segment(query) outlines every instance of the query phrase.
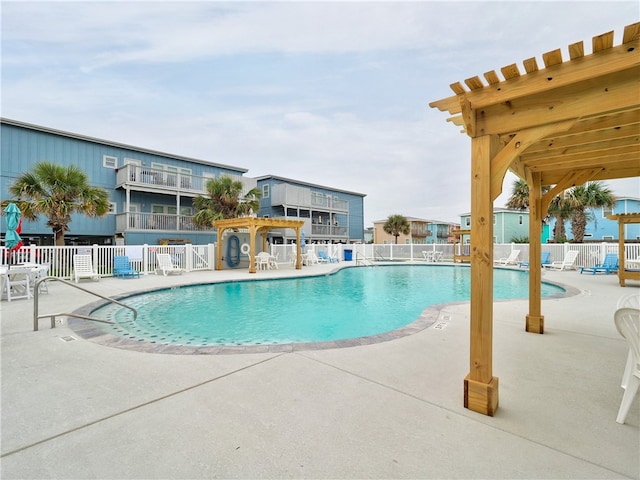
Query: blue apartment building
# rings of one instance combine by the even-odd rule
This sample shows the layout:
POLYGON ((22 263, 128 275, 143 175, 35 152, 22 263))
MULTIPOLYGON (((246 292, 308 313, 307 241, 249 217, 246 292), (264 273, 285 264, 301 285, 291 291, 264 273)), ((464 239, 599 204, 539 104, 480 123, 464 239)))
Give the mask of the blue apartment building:
MULTIPOLYGON (((279 219, 302 220, 306 223, 303 228, 306 243, 343 243, 364 242, 364 194, 350 191, 340 190, 329 187, 272 175, 268 175, 255 178, 261 193, 261 205, 259 216, 279 219)), ((275 244, 285 244, 295 242, 295 231, 271 231, 269 240, 275 244)))
MULTIPOLYGON (((110 194, 111 208, 110 214, 101 218, 91 218, 74 214, 64 241, 69 245, 151 244, 214 243, 217 239, 216 229, 198 227, 193 222, 194 210, 193 201, 197 196, 206 194, 205 184, 210 179, 226 175, 243 182, 245 192, 259 185, 257 180, 246 176, 247 169, 138 147, 2 118, 0 122, 0 194, 2 200, 10 200, 9 188, 16 178, 39 162, 46 161, 64 165, 75 164, 86 173, 91 186, 104 188, 110 194)), ((363 195, 271 177, 262 177, 260 188, 278 193, 281 189, 306 188, 313 193, 313 202, 308 208, 311 227, 308 232, 314 239, 332 241, 346 241, 364 236, 363 195), (328 225, 329 221, 337 222, 326 233, 315 225, 328 225), (291 187, 277 186, 285 183, 291 187)), ((53 245, 53 235, 44 215, 35 222, 23 221, 21 236, 26 244, 53 245)), ((297 205, 286 195, 286 201, 279 206, 272 203, 273 197, 263 200, 264 212, 258 212, 259 216, 279 216, 286 207, 286 214, 291 215, 295 206, 299 215, 306 215, 303 204, 297 205)), ((3 220, 0 231, 4 235, 6 224, 3 220)))
MULTIPOLYGON (((640 198, 630 197, 617 197, 616 202, 613 208, 600 208, 587 209, 587 212, 590 217, 585 229, 584 241, 597 241, 601 242, 612 241, 617 241, 619 234, 619 227, 617 221, 606 219, 607 215, 636 213, 640 212, 640 198)), ((624 229, 624 240, 629 241, 640 241, 640 224, 625 224, 624 229)), ((567 238, 572 239, 571 228, 571 223, 567 221, 566 226, 567 238)), ((550 223, 551 232, 555 224, 555 219, 552 219, 550 223)))

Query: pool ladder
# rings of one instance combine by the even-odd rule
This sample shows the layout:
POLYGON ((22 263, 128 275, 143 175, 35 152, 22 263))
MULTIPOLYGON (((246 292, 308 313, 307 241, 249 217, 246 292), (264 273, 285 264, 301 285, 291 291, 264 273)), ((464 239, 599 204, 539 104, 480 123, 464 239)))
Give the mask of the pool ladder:
POLYGON ((356 266, 374 266, 373 261, 372 263, 369 259, 368 261, 365 256, 359 252, 356 252, 355 257, 356 266))
POLYGON ((111 321, 75 313, 68 313, 62 312, 50 314, 45 314, 39 315, 39 288, 41 283, 47 281, 58 281, 82 291, 101 298, 109 302, 117 304, 132 311, 134 316, 133 320, 135 321, 137 317, 137 310, 134 308, 116 300, 91 291, 71 282, 53 276, 41 277, 35 282, 34 291, 34 304, 33 311, 34 331, 38 331, 39 318, 51 317, 51 328, 55 328, 55 321, 57 316, 75 317, 98 322, 111 324, 116 323, 111 321))

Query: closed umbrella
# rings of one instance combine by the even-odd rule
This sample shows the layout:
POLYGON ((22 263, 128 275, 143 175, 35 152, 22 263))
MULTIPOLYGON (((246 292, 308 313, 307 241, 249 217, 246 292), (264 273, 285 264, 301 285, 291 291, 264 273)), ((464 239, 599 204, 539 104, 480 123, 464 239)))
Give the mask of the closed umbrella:
POLYGON ((305 238, 305 232, 303 229, 301 232, 301 241, 300 246, 301 250, 305 250, 304 249, 306 245, 305 238))
POLYGON ((22 246, 22 242, 19 233, 21 225, 20 212, 19 208, 14 203, 10 203, 4 210, 6 218, 7 227, 7 231, 5 235, 5 246, 9 251, 17 249, 22 246))

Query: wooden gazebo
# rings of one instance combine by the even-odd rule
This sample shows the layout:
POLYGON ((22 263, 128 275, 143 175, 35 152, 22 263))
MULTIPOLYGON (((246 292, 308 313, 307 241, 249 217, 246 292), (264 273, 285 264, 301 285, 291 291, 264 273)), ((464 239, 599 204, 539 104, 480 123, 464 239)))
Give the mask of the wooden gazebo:
MULTIPOLYGON (((217 229, 217 237, 220 245, 225 230, 230 229, 248 229, 250 238, 249 261, 249 273, 256 273, 255 254, 256 256, 256 237, 259 232, 262 236, 262 246, 261 251, 267 251, 267 234, 271 229, 286 228, 290 228, 296 230, 296 238, 297 252, 295 269, 301 269, 301 231, 305 221, 267 218, 247 217, 239 217, 214 221, 213 224, 217 229)), ((222 261, 222 248, 216 248, 216 270, 220 270, 223 268, 222 261)))
POLYGON ((471 280, 470 371, 464 381, 464 404, 466 408, 492 416, 498 407, 498 378, 492 374, 493 285, 493 202, 501 193, 504 176, 509 169, 528 183, 530 194, 530 267, 529 312, 526 318, 526 332, 544 332, 544 318, 541 312, 541 224, 552 199, 565 189, 591 181, 640 176, 640 22, 625 27, 621 44, 615 47, 613 31, 592 38, 592 54, 585 56, 583 41, 568 46, 569 59, 565 61, 560 49, 543 54, 544 68, 540 68, 535 58, 524 60, 524 74, 515 63, 502 68, 503 81, 494 70, 484 74, 485 83, 477 76, 464 80, 467 89, 459 82, 450 85, 455 95, 429 104, 453 116, 447 120, 458 126, 471 138, 471 280), (551 190, 543 196, 541 186, 552 186, 551 190))

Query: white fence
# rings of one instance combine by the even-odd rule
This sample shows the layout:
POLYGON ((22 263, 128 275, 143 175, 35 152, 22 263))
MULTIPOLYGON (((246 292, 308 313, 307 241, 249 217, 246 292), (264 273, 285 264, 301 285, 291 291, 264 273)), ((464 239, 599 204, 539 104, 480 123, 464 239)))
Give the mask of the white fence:
POLYGON ((143 274, 154 273, 157 266, 156 253, 167 253, 171 255, 174 263, 186 271, 207 270, 213 270, 215 266, 215 248, 214 244, 200 245, 176 245, 102 246, 98 245, 86 246, 33 246, 23 247, 15 252, 8 252, 6 248, 2 248, 2 264, 30 263, 45 264, 50 265, 49 274, 61 278, 70 278, 73 270, 73 254, 91 254, 94 267, 100 276, 113 276, 114 256, 124 255, 128 256, 133 268, 139 271, 143 274))
MULTIPOLYGON (((186 245, 90 246, 33 246, 24 247, 15 252, 9 252, 3 246, 0 250, 1 264, 34 263, 50 265, 50 275, 62 278, 71 278, 74 254, 92 254, 93 264, 100 276, 113 276, 113 256, 124 255, 128 256, 134 268, 144 274, 154 273, 157 266, 156 253, 169 253, 176 264, 186 271, 215 270, 215 244, 199 245, 186 245)), ((330 257, 336 257, 340 259, 365 260, 370 262, 391 261, 424 261, 426 256, 424 252, 438 252, 442 261, 453 261, 453 244, 310 244, 305 247, 305 251, 324 252, 330 257)), ((569 250, 579 250, 576 266, 592 266, 602 261, 607 253, 618 253, 618 243, 599 243, 579 244, 542 244, 542 251, 550 251, 550 261, 561 261, 569 250)), ((529 261, 529 244, 494 244, 494 259, 508 257, 512 250, 520 250, 518 261, 529 261)), ((275 256, 279 264, 293 266, 295 262, 296 245, 272 245, 270 253, 275 256)), ((625 258, 632 259, 640 258, 640 243, 625 244, 625 258)), ((469 245, 457 245, 458 249, 463 248, 468 253, 469 245)), ((247 266, 246 259, 241 265, 247 266)))

